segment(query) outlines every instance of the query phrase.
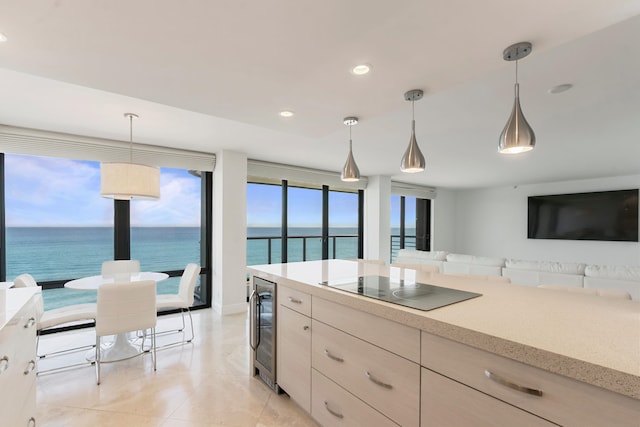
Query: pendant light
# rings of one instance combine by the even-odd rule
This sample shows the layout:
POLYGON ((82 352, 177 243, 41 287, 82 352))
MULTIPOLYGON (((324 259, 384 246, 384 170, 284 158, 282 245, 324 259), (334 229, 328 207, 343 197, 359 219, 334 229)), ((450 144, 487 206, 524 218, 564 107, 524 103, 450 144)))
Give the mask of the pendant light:
POLYGON ((515 85, 515 98, 512 112, 499 138, 498 151, 503 154, 514 154, 526 152, 532 150, 535 145, 535 135, 533 130, 525 119, 520 106, 519 94, 518 71, 518 60, 523 58, 530 54, 532 50, 532 45, 528 42, 522 42, 510 46, 503 51, 503 59, 507 61, 515 61, 516 80, 515 85))
POLYGON ((352 151, 351 127, 359 122, 357 117, 345 117, 342 122, 349 127, 349 150, 347 159, 341 173, 341 180, 347 182, 354 182, 359 181, 360 177, 360 173, 358 167, 355 162, 352 151))
POLYGON ((158 168, 140 164, 133 163, 132 120, 139 117, 135 114, 131 113, 125 113, 124 116, 129 119, 130 125, 130 148, 129 163, 101 163, 101 196, 121 200, 142 199, 158 199, 160 196, 160 172, 158 168))
POLYGON ((423 96, 423 91, 418 89, 407 91, 404 95, 405 101, 412 101, 412 128, 410 141, 401 161, 401 171, 407 173, 415 173, 425 171, 425 159, 417 143, 415 135, 415 112, 414 105, 415 101, 420 100, 423 96))

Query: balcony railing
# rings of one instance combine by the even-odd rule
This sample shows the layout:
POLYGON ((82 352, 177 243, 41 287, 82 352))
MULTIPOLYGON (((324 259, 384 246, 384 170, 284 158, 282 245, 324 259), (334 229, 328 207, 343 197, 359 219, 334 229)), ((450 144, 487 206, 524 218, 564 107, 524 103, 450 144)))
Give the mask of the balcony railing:
MULTIPOLYGON (((247 237, 247 265, 269 264, 282 262, 281 245, 281 236, 260 236, 258 237, 247 237)), ((322 259, 322 237, 315 235, 304 235, 302 236, 288 236, 288 254, 287 258, 289 262, 315 260, 322 259)), ((329 259, 358 258, 358 235, 335 235, 329 236, 329 259)), ((401 246, 401 235, 391 235, 391 249, 390 260, 394 261, 401 246)), ((416 235, 405 235, 404 249, 416 249, 416 235)))
MULTIPOLYGON (((260 236, 258 237, 247 237, 247 265, 269 264, 282 262, 281 243, 281 236, 260 236)), ((288 236, 287 249, 288 247, 287 260, 290 262, 316 260, 322 259, 322 237, 315 235, 303 235, 299 236, 288 236)), ((329 259, 335 259, 358 258, 358 236, 351 234, 345 234, 343 235, 333 235, 329 236, 329 259)))

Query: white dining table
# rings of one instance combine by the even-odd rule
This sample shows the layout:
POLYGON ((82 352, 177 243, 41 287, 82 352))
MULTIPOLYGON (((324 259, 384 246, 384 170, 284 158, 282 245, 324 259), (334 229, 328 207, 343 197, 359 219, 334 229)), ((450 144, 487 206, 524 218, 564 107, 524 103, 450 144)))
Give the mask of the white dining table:
MULTIPOLYGON (((152 272, 129 273, 108 276, 96 275, 72 280, 64 284, 65 288, 84 291, 97 291, 102 284, 113 283, 142 281, 145 280, 153 280, 157 282, 168 279, 169 275, 165 273, 152 272)), ((113 344, 103 345, 101 351, 101 360, 106 362, 126 359, 140 354, 141 349, 133 345, 127 333, 116 334, 113 344)), ((91 360, 95 359, 95 352, 91 351, 87 353, 87 359, 91 360)))

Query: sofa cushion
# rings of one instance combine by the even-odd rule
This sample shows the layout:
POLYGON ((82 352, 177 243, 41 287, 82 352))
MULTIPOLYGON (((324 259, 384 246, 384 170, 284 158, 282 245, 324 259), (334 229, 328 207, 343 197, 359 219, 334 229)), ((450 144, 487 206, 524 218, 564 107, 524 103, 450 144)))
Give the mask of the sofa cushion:
POLYGON ((525 270, 541 271, 544 272, 565 274, 584 275, 586 264, 582 263, 561 262, 543 261, 535 261, 511 259, 507 259, 505 264, 506 268, 525 270))
POLYGON ((422 260, 443 261, 446 260, 447 252, 443 251, 422 251, 411 249, 400 249, 397 254, 396 262, 408 263, 412 263, 414 264, 418 263, 422 260))
POLYGON ((447 262, 460 263, 464 263, 474 265, 501 267, 505 266, 505 258, 500 258, 476 256, 471 255, 459 254, 455 254, 451 253, 446 256, 447 262))
POLYGON ((633 281, 637 281, 640 282, 640 267, 612 265, 588 265, 585 269, 585 276, 633 281))

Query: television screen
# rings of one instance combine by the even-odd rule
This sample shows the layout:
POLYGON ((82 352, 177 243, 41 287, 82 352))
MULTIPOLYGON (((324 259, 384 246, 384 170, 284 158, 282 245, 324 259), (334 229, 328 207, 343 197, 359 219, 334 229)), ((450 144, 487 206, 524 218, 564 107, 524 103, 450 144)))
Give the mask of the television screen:
POLYGON ((528 201, 528 238, 537 239, 595 240, 606 241, 638 241, 638 189, 626 190, 583 193, 539 196, 529 196, 528 201))

